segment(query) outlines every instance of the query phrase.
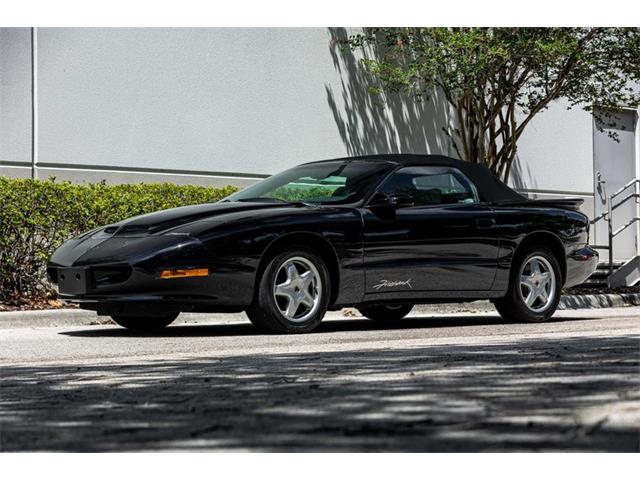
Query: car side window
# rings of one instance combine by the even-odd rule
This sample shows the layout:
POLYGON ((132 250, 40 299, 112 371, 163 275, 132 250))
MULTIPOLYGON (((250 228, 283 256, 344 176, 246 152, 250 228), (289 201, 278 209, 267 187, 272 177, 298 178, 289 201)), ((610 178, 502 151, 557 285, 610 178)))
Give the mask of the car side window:
POLYGON ((405 194, 411 196, 416 206, 455 204, 470 204, 479 202, 477 190, 471 181, 459 170, 453 167, 433 166, 403 167, 393 173, 381 186, 378 191, 387 195, 405 194))

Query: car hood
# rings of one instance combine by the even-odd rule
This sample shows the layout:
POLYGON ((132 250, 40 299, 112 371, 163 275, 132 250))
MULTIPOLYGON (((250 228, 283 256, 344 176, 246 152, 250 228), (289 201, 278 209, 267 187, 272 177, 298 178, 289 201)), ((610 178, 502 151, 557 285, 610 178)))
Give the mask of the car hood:
POLYGON ((292 208, 292 204, 278 204, 258 202, 222 202, 218 203, 205 204, 174 208, 134 217, 104 228, 105 233, 115 236, 144 236, 168 232, 178 227, 196 222, 208 222, 221 223, 236 218, 246 216, 249 212, 269 210, 281 210, 285 208, 292 208))
POLYGON ((317 214, 320 210, 329 215, 336 213, 335 207, 288 203, 242 202, 222 202, 176 208, 130 218, 116 224, 104 226, 67 241, 55 251, 50 260, 50 264, 61 266, 77 266, 103 264, 140 264, 155 256, 162 256, 165 260, 173 255, 190 256, 194 258, 206 258, 211 254, 204 242, 209 242, 215 237, 223 237, 244 228, 261 228, 273 222, 282 222, 289 223, 300 216, 308 221, 317 222, 317 214))
POLYGON ((145 256, 158 254, 166 250, 203 248, 199 241, 185 233, 175 233, 180 227, 193 224, 214 225, 224 223, 235 216, 246 216, 251 212, 292 206, 286 204, 278 205, 259 203, 224 202, 220 203, 195 205, 170 209, 134 217, 115 224, 104 226, 65 242, 52 256, 50 260, 53 264, 69 266, 73 265, 78 266, 87 263, 113 263, 124 262, 130 259, 142 260, 145 256))

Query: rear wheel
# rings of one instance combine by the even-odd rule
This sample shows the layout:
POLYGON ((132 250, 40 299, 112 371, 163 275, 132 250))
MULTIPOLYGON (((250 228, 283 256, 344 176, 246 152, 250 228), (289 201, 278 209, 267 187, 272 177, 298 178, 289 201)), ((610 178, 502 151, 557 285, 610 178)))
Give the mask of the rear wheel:
POLYGON ((559 264, 555 256, 549 249, 542 247, 535 247, 517 258, 512 269, 509 288, 506 296, 493 302, 502 317, 510 321, 519 322, 542 322, 548 320, 555 312, 560 299, 562 280, 559 264))
POLYGON ((112 315, 111 317, 117 324, 128 329, 140 331, 155 331, 163 329, 174 321, 179 314, 177 313, 173 313, 158 317, 138 316, 112 315))
POLYGON ((326 313, 330 296, 330 286, 328 270, 323 260, 315 251, 302 247, 292 247, 291 249, 275 255, 270 261, 265 269, 259 282, 257 295, 253 305, 246 313, 253 324, 262 329, 272 333, 305 333, 315 329, 326 313))
POLYGON ((410 313, 414 305, 404 305, 400 304, 398 305, 375 305, 358 307, 358 310, 367 318, 378 321, 395 321, 403 318, 410 313))

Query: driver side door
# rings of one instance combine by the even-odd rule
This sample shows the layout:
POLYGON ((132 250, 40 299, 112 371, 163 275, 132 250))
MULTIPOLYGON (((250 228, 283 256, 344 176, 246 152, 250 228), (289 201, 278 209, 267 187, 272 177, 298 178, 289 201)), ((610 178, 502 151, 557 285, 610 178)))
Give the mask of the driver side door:
POLYGON ((465 291, 469 292, 490 290, 496 273, 499 239, 492 209, 481 202, 475 185, 457 168, 437 166, 401 167, 384 181, 364 211, 364 237, 365 293, 368 298, 401 297, 448 297, 454 292, 465 291), (384 205, 384 198, 406 199, 404 205, 384 205), (382 201, 380 205, 375 205, 376 201, 382 201))

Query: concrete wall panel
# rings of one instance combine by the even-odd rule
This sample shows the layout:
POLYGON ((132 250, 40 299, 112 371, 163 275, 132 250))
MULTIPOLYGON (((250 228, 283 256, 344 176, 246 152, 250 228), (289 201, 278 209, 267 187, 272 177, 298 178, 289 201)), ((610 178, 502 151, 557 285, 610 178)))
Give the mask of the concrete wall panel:
POLYGON ((31 39, 29 28, 0 28, 0 161, 23 162, 30 161, 31 157, 31 39))

